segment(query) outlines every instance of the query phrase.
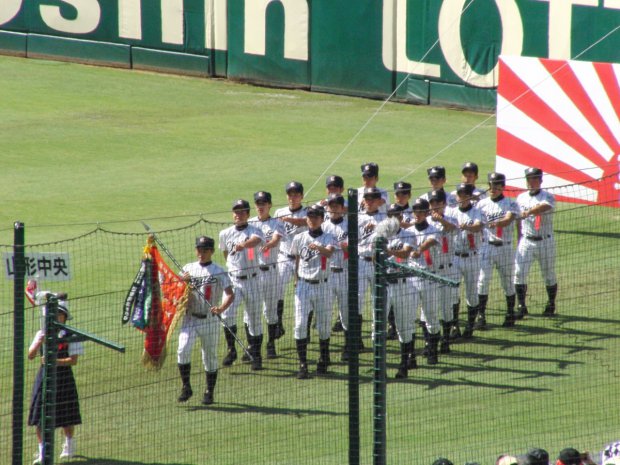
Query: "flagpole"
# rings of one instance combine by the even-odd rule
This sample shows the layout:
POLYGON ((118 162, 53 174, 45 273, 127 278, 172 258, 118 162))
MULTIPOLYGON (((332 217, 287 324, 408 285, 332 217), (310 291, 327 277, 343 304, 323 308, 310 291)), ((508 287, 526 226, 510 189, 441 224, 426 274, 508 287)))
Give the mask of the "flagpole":
MULTIPOLYGON (((177 268, 179 271, 183 268, 173 255, 146 222, 142 222, 145 229, 152 237, 156 243, 160 246, 161 250, 167 255, 177 268)), ((223 319, 219 313, 213 313, 218 319, 220 323, 233 337, 237 343, 248 357, 250 358, 250 362, 255 359, 234 331, 233 332, 223 319)), ((211 308, 213 306, 203 293, 197 292, 197 293, 211 308)), ((188 285, 193 289, 196 289, 195 285, 190 282, 188 285)))

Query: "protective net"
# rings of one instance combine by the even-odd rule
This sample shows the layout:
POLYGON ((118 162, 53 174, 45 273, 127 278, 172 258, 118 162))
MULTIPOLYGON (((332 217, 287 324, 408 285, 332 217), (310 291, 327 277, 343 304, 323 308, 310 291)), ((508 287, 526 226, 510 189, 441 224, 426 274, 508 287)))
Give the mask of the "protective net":
MULTIPOLYGON (((284 288, 283 336, 275 341, 276 358, 267 358, 268 326, 263 316, 262 371, 241 360, 244 351, 236 344, 238 357, 231 366, 221 366, 229 350, 223 327, 217 320, 219 366, 213 405, 201 404, 207 381, 198 339, 194 344, 189 365, 193 396, 185 402, 177 402, 182 386, 177 359, 180 325, 172 332, 161 367, 147 369, 143 362, 146 335, 132 321, 122 324, 127 294, 141 266, 148 235, 139 222, 126 222, 121 225, 105 224, 74 237, 46 243, 26 244, 27 279, 36 279, 39 291, 66 292, 71 325, 126 347, 124 355, 87 341, 72 370, 76 381, 82 424, 76 427, 74 455, 91 464, 313 463, 347 463, 349 410, 347 364, 341 361, 344 333, 333 331, 330 338, 331 362, 326 376, 315 373, 321 353, 317 329, 311 326, 311 339, 307 347, 309 379, 298 380, 299 360, 294 334, 294 285, 290 283, 284 288)), ((506 316, 506 298, 495 267, 488 289, 485 329, 474 329, 473 338, 452 340, 450 353, 438 353, 438 364, 429 364, 424 351, 423 312, 414 308, 417 367, 409 369, 407 378, 395 378, 401 359, 400 340, 387 341, 387 423, 385 447, 389 463, 430 463, 439 456, 450 457, 456 464, 470 460, 491 464, 500 453, 520 454, 533 447, 543 447, 553 455, 566 446, 595 452, 618 437, 618 316, 620 255, 617 210, 595 201, 579 204, 558 202, 554 213, 555 265, 558 285, 554 317, 542 317, 549 295, 538 264, 532 265, 527 280, 527 315, 512 327, 502 327, 506 316)), ((184 217, 151 224, 160 242, 181 266, 196 261, 195 238, 205 235, 215 239, 214 262, 224 266, 225 261, 218 247, 219 233, 232 224, 203 217, 191 219, 184 217)), ((363 300, 363 343, 368 348, 359 355, 361 463, 371 463, 373 446, 373 357, 371 347, 372 300, 363 300)), ((10 463, 12 406, 12 343, 2 344, 0 411, 1 463, 10 463)), ((12 245, 2 245, 6 279, 2 281, 2 314, 11 322, 13 312, 12 245)), ((27 347, 41 325, 41 307, 27 303, 25 335, 27 347)), ((24 422, 28 419, 30 394, 41 361, 34 356, 25 371, 24 422)), ((24 437, 25 463, 38 448, 33 428, 26 429, 24 437)), ((244 329, 243 303, 236 317, 237 335, 247 347, 249 341, 244 329)), ((460 290, 460 330, 464 331, 467 321, 466 296, 463 284, 460 290)), ((560 199, 588 186, 576 185, 548 189, 560 199)), ((174 273, 180 271, 160 245, 160 255, 174 273)), ((12 323, 0 330, 4 341, 12 341, 12 323)), ((241 270, 250 279, 264 271, 254 266, 241 270)), ((57 430, 56 455, 61 454, 65 437, 57 430)), ((247 299, 263 299, 264 293, 258 288, 247 299)), ((517 248, 516 233, 512 243, 503 245, 517 248)), ((420 288, 414 288, 421 306, 420 288)), ((337 320, 334 309, 329 326, 337 320)))

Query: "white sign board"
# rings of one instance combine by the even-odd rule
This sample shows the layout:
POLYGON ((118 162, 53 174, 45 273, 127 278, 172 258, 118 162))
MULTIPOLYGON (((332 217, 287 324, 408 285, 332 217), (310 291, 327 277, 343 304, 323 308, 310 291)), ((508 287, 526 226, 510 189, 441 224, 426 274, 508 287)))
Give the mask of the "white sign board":
MULTIPOLYGON (((71 273, 69 252, 45 252, 41 253, 29 253, 25 254, 25 279, 35 279, 38 281, 67 281, 72 279, 71 273)), ((3 253, 3 260, 6 278, 13 281, 15 275, 15 268, 14 257, 12 253, 3 253)))

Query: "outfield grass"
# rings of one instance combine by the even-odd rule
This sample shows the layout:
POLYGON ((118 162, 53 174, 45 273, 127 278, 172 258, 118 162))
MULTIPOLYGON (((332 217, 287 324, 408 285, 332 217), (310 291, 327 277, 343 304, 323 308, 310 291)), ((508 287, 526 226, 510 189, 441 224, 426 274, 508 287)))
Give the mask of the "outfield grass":
MULTIPOLYGON (((62 286, 79 299, 72 303, 77 325, 127 346, 125 356, 90 345, 76 370, 85 424, 78 429, 80 461, 92 465, 199 464, 341 464, 347 461, 348 396, 345 364, 335 363, 330 376, 301 382, 295 379, 296 357, 292 335, 291 295, 287 296, 287 334, 280 342, 280 359, 265 362, 266 370, 253 374, 244 363, 220 371, 215 405, 204 409, 199 402, 204 384, 198 348, 194 352, 192 378, 196 395, 186 406, 175 403, 179 385, 174 358, 175 340, 168 361, 159 373, 146 372, 139 363, 143 338, 137 331, 120 325, 121 305, 138 264, 144 237, 138 218, 147 218, 155 229, 181 227, 202 217, 214 221, 228 221, 230 204, 237 197, 249 198, 257 190, 271 190, 275 204, 284 204, 283 185, 294 178, 308 187, 319 180, 307 199, 318 199, 323 193, 323 172, 379 106, 379 102, 303 92, 258 88, 221 81, 194 79, 41 61, 0 58, 1 184, 4 205, 0 215, 0 244, 12 244, 12 221, 24 220, 28 244, 71 238, 99 227, 128 235, 98 231, 79 239, 41 246, 36 250, 70 251, 77 279, 62 286)), ((533 446, 546 447, 553 455, 566 446, 595 450, 619 436, 618 377, 619 217, 614 210, 592 207, 576 209, 564 208, 555 218, 558 232, 559 318, 539 318, 545 294, 535 268, 530 288, 532 316, 512 330, 501 329, 503 303, 495 280, 488 309, 491 328, 468 343, 459 343, 435 368, 422 364, 406 381, 388 382, 388 457, 391 464, 430 464, 438 455, 490 464, 500 452, 520 453, 533 446)), ((486 122, 487 115, 389 103, 327 174, 340 173, 350 186, 360 185, 359 164, 373 160, 381 165, 381 184, 387 186, 407 173, 417 192, 426 190, 425 168, 434 163, 446 165, 452 184, 464 160, 478 161, 483 173, 493 168, 495 140, 493 119, 432 161, 427 160, 476 125, 486 122)), ((10 463, 11 343, 0 350, 0 463, 10 463)), ((361 358, 362 464, 372 463, 372 354, 366 351, 361 358)), ((203 223, 161 235, 181 263, 192 259, 193 238, 201 232, 216 236, 223 224, 203 223)), ((2 289, 3 315, 10 318, 12 283, 5 280, 2 289)), ((398 358, 397 343, 389 343, 388 376, 393 376, 398 358)), ((27 310, 26 336, 31 337, 37 324, 34 310, 27 310)), ((34 433, 26 430, 26 459, 35 448, 34 433)), ((30 362, 25 380, 29 390, 36 367, 30 362)), ((12 324, 0 329, 4 341, 12 339, 12 324)), ((335 361, 343 337, 334 335, 335 361)), ((315 337, 309 358, 314 362, 318 356, 315 337)))

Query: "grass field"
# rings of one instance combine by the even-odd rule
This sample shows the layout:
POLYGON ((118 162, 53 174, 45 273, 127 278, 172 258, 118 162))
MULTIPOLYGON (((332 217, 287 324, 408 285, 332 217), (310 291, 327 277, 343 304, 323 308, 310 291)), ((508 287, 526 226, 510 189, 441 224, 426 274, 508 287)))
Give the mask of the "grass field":
MULTIPOLYGON (((228 221, 230 204, 238 197, 250 199, 255 190, 271 190, 276 205, 284 204, 283 185, 292 179, 305 183, 308 201, 323 196, 323 173, 379 106, 381 102, 311 93, 259 88, 222 81, 185 78, 41 61, 0 58, 0 150, 2 154, 0 230, 0 250, 7 253, 12 243, 12 222, 25 221, 27 242, 42 250, 71 252, 76 280, 62 285, 78 300, 72 303, 77 325, 127 346, 127 354, 119 355, 90 344, 76 370, 85 424, 78 429, 78 462, 92 465, 287 464, 346 464, 348 409, 346 365, 335 362, 329 377, 295 380, 296 357, 292 335, 291 295, 287 296, 287 335, 280 342, 280 357, 258 374, 242 363, 220 371, 215 405, 204 409, 199 401, 204 384, 198 348, 194 352, 192 379, 196 395, 186 406, 175 403, 179 385, 172 342, 168 361, 160 373, 146 372, 139 363, 143 339, 137 331, 120 325, 121 305, 139 262, 144 235, 139 219, 148 218, 154 229, 174 229, 161 235, 181 263, 192 259, 193 238, 200 233, 216 234, 223 224, 200 222, 181 230, 202 217, 211 221, 228 221)), ((388 462, 395 464, 429 464, 440 454, 463 464, 467 459, 490 465, 500 452, 520 453, 534 446, 546 447, 553 455, 566 445, 594 451, 620 436, 618 314, 620 271, 619 214, 603 207, 563 208, 555 217, 558 242, 559 316, 553 320, 537 317, 545 303, 537 269, 531 276, 531 316, 512 330, 501 329, 503 302, 495 281, 488 313, 492 328, 470 342, 454 344, 454 352, 432 368, 424 363, 403 382, 388 381, 388 462)), ((464 160, 477 160, 484 174, 494 166, 495 121, 482 114, 388 104, 326 174, 341 174, 349 186, 360 185, 359 165, 372 160, 381 164, 381 184, 387 187, 405 175, 418 193, 426 190, 425 168, 433 164, 445 164, 452 184, 464 160), (480 123, 481 127, 431 161, 447 145, 480 123)), ((7 341, 0 352, 0 463, 10 463, 12 347, 7 341)), ((372 463, 372 354, 366 351, 361 357, 361 398, 362 464, 372 463)), ((2 281, 2 315, 11 321, 12 281, 2 281)), ((389 343, 388 374, 392 378, 398 357, 397 343, 389 343)), ((33 310, 27 310, 26 338, 30 338, 38 324, 33 310)), ((26 430, 26 461, 35 449, 34 432, 26 430)), ((0 329, 3 340, 12 341, 12 323, 0 329)), ((30 363, 25 378, 29 390, 36 368, 30 363)), ((336 361, 343 336, 332 337, 336 361)), ((318 357, 315 335, 309 360, 318 357)))

